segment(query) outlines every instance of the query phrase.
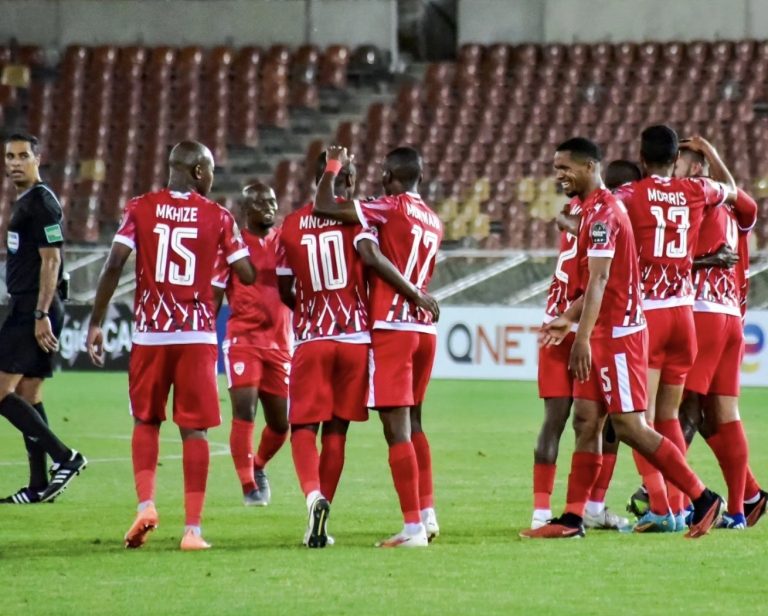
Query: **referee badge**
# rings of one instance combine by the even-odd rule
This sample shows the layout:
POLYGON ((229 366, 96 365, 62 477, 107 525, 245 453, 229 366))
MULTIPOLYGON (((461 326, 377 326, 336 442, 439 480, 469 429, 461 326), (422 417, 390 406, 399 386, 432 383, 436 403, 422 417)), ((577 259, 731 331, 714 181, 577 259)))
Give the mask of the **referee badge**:
POLYGON ((63 235, 59 224, 55 224, 48 226, 44 227, 45 236, 48 243, 63 242, 63 235))
POLYGON ((18 252, 20 242, 20 238, 18 233, 13 231, 8 231, 7 236, 7 247, 9 252, 14 253, 18 252))

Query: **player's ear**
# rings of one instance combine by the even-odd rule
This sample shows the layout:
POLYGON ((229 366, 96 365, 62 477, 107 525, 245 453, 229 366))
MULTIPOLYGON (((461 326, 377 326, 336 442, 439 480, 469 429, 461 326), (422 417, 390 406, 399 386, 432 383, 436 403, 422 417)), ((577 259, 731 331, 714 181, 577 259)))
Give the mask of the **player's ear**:
POLYGON ((192 173, 193 178, 197 180, 201 179, 203 175, 202 168, 203 167, 199 164, 193 168, 192 173))

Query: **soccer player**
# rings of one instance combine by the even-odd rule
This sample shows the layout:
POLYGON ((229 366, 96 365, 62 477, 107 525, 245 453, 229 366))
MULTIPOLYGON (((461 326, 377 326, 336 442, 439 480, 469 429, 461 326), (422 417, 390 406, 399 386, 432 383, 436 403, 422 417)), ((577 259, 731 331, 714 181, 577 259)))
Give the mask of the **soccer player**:
MULTIPOLYGON (((724 246, 739 257, 735 267, 716 265, 695 268, 694 273, 695 304, 693 308, 699 351, 685 383, 686 394, 681 413, 681 422, 695 423, 697 428, 701 417, 706 440, 719 462, 728 488, 727 512, 719 526, 738 530, 754 525, 765 512, 767 493, 762 490, 749 469, 748 462, 748 442, 739 416, 738 401, 744 341, 742 322, 746 276, 743 272, 748 266, 747 236, 757 221, 757 204, 740 188, 733 207, 712 209, 705 213, 696 245, 696 257, 703 258, 715 254, 724 246), (691 422, 691 415, 699 416, 691 422)), ((705 157, 697 150, 686 148, 681 150, 675 169, 676 177, 706 177, 709 173, 709 166, 705 157)), ((689 429, 691 439, 694 431, 689 429)))
POLYGON ((28 485, 0 501, 7 504, 30 504, 53 501, 86 466, 87 461, 81 454, 63 444, 48 427, 42 399, 43 381, 52 376, 53 357, 59 346, 58 339, 63 323, 63 307, 57 289, 62 276, 61 247, 63 243, 61 207, 55 193, 40 179, 39 166, 41 161, 38 140, 34 136, 16 133, 5 139, 5 170, 15 186, 18 197, 11 207, 7 238, 6 286, 10 297, 10 312, 0 330, 0 413, 23 434, 28 456, 30 473, 28 485), (46 455, 50 455, 54 462, 52 478, 48 480, 46 455))
POLYGON ((290 311, 281 303, 275 271, 278 232, 274 227, 278 204, 274 191, 263 183, 255 183, 243 188, 241 206, 245 222, 242 237, 249 250, 251 262, 257 273, 257 282, 251 286, 230 275, 230 267, 221 258, 214 285, 215 304, 219 305, 224 291, 231 309, 226 336, 222 346, 233 414, 230 435, 230 448, 235 468, 241 484, 245 506, 266 506, 270 503, 271 492, 265 469, 266 465, 283 445, 288 434, 287 399, 291 357, 290 348, 290 311), (266 424, 261 434, 260 442, 255 458, 253 454, 253 435, 257 401, 261 401, 266 424))
MULTIPOLYGON (((667 437, 684 453, 686 448, 678 417, 686 377, 695 359, 697 347, 693 311, 694 296, 691 280, 691 270, 696 240, 705 210, 735 199, 736 186, 733 179, 714 148, 702 138, 689 142, 709 160, 714 174, 722 183, 705 178, 671 178, 679 147, 677 134, 669 126, 650 126, 642 132, 640 154, 644 179, 621 187, 616 194, 626 206, 631 221, 640 264, 643 308, 647 318, 649 335, 648 405, 647 420, 659 433, 667 437)), ((683 493, 672 485, 666 485, 657 469, 635 453, 635 461, 649 495, 649 510, 637 521, 636 532, 682 531, 685 527, 685 501, 683 493)))
POLYGON ((520 536, 531 538, 566 538, 584 535, 583 518, 586 501, 600 471, 600 435, 605 414, 609 413, 618 438, 652 461, 670 480, 692 499, 694 510, 689 536, 693 538, 704 535, 715 521, 721 504, 721 498, 706 488, 687 464, 683 455, 673 443, 650 428, 645 421, 648 337, 640 299, 640 275, 634 239, 629 219, 620 201, 601 185, 599 148, 589 140, 577 137, 566 141, 558 147, 554 157, 556 175, 566 195, 581 199, 583 214, 577 245, 579 276, 584 292, 564 313, 543 327, 543 344, 558 343, 578 324, 570 355, 569 365, 578 381, 587 382, 593 372, 601 388, 603 405, 589 404, 574 408, 575 448, 569 478, 565 513, 541 528, 525 530, 520 536))
POLYGON ((417 193, 422 174, 422 159, 417 151, 408 147, 399 147, 388 153, 384 159, 382 182, 386 196, 368 200, 337 200, 334 191, 334 178, 349 159, 345 147, 331 147, 328 151, 328 166, 318 186, 313 213, 351 224, 359 224, 365 229, 376 229, 382 253, 418 291, 412 301, 380 276, 371 276, 370 283, 371 348, 369 406, 379 412, 389 450, 389 462, 405 523, 402 531, 376 545, 383 547, 425 547, 439 532, 434 506, 430 447, 422 426, 422 405, 434 362, 436 329, 434 323, 439 314, 436 302, 426 294, 443 232, 443 224, 417 193))
POLYGON ((199 550, 211 547, 202 537, 200 528, 209 464, 208 429, 220 424, 216 368, 217 345, 212 284, 217 255, 222 255, 245 285, 255 281, 255 273, 233 217, 226 209, 205 197, 212 187, 214 163, 210 150, 199 142, 185 141, 174 146, 169 157, 170 174, 167 188, 133 198, 128 203, 99 280, 87 337, 88 352, 95 365, 103 365, 104 339, 101 325, 129 254, 136 249, 135 329, 129 364, 129 400, 133 419, 132 452, 135 485, 139 503, 137 517, 124 537, 126 548, 140 548, 160 520, 154 503, 160 427, 164 420, 168 393, 173 386, 173 419, 179 428, 183 446, 185 529, 181 544, 181 550, 199 550))

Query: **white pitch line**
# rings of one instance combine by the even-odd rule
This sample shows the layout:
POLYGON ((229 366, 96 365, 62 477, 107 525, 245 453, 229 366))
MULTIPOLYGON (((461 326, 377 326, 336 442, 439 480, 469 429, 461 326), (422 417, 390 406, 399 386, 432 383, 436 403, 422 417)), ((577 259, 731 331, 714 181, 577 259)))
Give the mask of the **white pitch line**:
MULTIPOLYGON (((228 444, 209 441, 211 448, 210 457, 230 455, 230 450, 228 444)), ((132 461, 132 457, 118 457, 116 458, 88 458, 88 463, 99 463, 128 462, 132 461)), ((130 440, 131 435, 88 435, 83 438, 93 438, 123 440, 130 440)), ((0 461, 0 467, 27 466, 28 461, 0 461)), ((167 454, 159 457, 159 460, 182 460, 182 454, 167 454)), ((168 438, 161 438, 159 442, 174 443, 179 444, 181 441, 168 438)))

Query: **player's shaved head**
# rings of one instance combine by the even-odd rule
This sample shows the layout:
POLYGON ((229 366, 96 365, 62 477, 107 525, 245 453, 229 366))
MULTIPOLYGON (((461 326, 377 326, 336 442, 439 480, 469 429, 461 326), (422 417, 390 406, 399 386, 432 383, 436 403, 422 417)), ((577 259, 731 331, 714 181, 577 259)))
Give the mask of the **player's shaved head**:
MULTIPOLYGON (((354 190, 356 182, 356 168, 353 162, 350 161, 347 165, 343 166, 335 178, 334 183, 334 194, 350 199, 354 196, 354 190)), ((315 175, 316 184, 319 184, 320 180, 324 174, 327 162, 327 151, 322 151, 316 160, 315 175)))
POLYGON ((241 212, 245 219, 248 230, 263 236, 275 224, 278 207, 277 197, 272 187, 263 182, 258 180, 251 182, 242 189, 240 205, 241 212))
POLYGON ((600 162, 602 159, 602 153, 598 145, 586 138, 582 137, 573 137, 563 142, 556 148, 556 152, 569 152, 574 159, 580 162, 585 163, 589 161, 600 162))
POLYGON ((641 157, 644 164, 654 166, 669 166, 674 163, 678 153, 679 143, 677 134, 671 127, 664 125, 656 125, 645 128, 641 134, 641 157))
POLYGON ((676 161, 675 162, 674 173, 675 177, 686 177, 709 176, 709 165, 705 156, 700 152, 683 147, 681 147, 676 161))
POLYGON ((385 157, 383 169, 385 177, 384 183, 386 189, 386 184, 396 182, 406 191, 415 189, 420 181, 423 173, 423 164, 421 155, 417 150, 411 147, 401 146, 390 151, 385 157), (385 178, 389 173, 389 179, 385 178))
POLYGON ((256 199, 265 194, 275 195, 273 189, 268 185, 258 180, 249 184, 242 189, 242 194, 245 199, 256 199))
POLYGON ((610 162, 607 166, 605 172, 605 183, 608 189, 612 190, 624 184, 640 180, 642 177, 641 169, 637 163, 627 160, 619 159, 610 162))
POLYGON ((194 141, 183 141, 176 144, 172 149, 169 156, 170 175, 169 180, 169 189, 182 191, 193 190, 203 195, 207 195, 211 188, 213 181, 214 160, 211 152, 208 147, 201 143, 194 141))

